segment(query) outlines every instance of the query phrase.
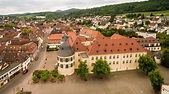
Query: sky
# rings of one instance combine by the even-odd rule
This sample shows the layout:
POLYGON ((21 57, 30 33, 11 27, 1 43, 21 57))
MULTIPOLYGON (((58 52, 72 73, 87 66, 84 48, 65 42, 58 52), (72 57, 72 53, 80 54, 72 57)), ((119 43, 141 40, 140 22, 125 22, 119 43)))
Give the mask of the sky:
POLYGON ((0 0, 0 15, 13 14, 17 14, 26 13, 31 12, 29 13, 38 12, 49 11, 64 10, 72 8, 84 9, 87 8, 97 7, 107 5, 117 4, 122 3, 129 2, 146 1, 144 0, 0 0))

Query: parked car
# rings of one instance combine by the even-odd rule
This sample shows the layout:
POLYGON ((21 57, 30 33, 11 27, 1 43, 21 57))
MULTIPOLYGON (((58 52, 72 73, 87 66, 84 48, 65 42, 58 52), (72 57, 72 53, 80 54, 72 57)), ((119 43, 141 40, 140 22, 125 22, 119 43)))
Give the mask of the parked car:
POLYGON ((28 71, 28 69, 27 69, 23 71, 23 74, 26 74, 28 71))

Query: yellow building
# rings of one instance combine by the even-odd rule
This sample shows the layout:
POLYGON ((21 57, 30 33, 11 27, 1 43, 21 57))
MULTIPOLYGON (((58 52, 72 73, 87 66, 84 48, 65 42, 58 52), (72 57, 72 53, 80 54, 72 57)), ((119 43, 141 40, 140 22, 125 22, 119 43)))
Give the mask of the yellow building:
MULTIPOLYGON (((129 38, 121 36, 122 35, 115 34, 110 37, 105 37, 100 33, 97 31, 87 29, 83 29, 80 33, 79 35, 74 35, 68 36, 68 39, 64 42, 68 42, 70 47, 72 48, 72 54, 68 56, 68 57, 72 56, 74 60, 73 59, 74 64, 72 68, 77 69, 80 61, 86 62, 88 66, 90 73, 92 73, 91 71, 93 68, 93 63, 95 63, 95 61, 99 59, 103 59, 107 61, 111 68, 111 71, 120 71, 137 69, 138 67, 138 60, 140 56, 147 54, 147 52, 142 46, 138 44, 136 40, 129 38)), ((67 70, 62 68, 62 70, 63 71, 68 72, 67 70)), ((66 75, 68 74, 61 72, 60 72, 59 73, 66 75)), ((59 68, 58 69, 59 72, 61 69, 59 68)), ((71 71, 70 73, 75 71, 69 70, 71 71)), ((63 49, 58 49, 61 50, 63 49)))

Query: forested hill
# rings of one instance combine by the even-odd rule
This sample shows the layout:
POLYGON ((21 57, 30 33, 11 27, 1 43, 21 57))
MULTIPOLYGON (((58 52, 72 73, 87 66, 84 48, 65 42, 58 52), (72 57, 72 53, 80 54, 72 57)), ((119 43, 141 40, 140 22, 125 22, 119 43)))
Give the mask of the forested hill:
POLYGON ((105 15, 120 14, 126 13, 139 12, 147 12, 156 11, 169 10, 169 0, 148 0, 150 1, 138 2, 126 3, 113 5, 109 5, 101 7, 93 8, 89 9, 79 10, 72 12, 65 16, 68 17, 78 17, 83 16, 98 15, 105 15))
MULTIPOLYGON (((149 1, 137 2, 127 3, 112 5, 110 5, 99 7, 87 9, 80 9, 82 10, 75 9, 71 10, 73 9, 71 9, 67 11, 63 11, 49 12, 32 13, 25 14, 23 15, 22 13, 22 16, 29 16, 30 18, 30 15, 34 16, 34 17, 38 15, 42 16, 46 16, 47 19, 56 19, 62 17, 76 17, 89 16, 102 15, 106 15, 121 14, 125 13, 140 12, 149 12, 156 11, 169 10, 169 0, 147 0, 149 1)), ((19 16, 18 14, 17 16, 19 16)))

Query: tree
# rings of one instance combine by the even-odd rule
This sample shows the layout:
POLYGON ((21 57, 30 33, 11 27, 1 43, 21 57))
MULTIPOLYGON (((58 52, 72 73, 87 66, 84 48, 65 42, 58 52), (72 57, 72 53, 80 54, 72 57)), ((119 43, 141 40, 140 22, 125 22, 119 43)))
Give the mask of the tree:
POLYGON ((60 81, 64 81, 62 80, 66 77, 63 75, 59 75, 58 78, 60 81))
POLYGON ((114 20, 116 15, 111 15, 111 17, 109 21, 110 22, 112 23, 114 20))
POLYGON ((21 32, 24 33, 31 33, 32 31, 32 29, 30 28, 24 28, 24 30, 23 28, 21 32))
POLYGON ((135 29, 137 26, 137 22, 135 22, 134 25, 135 29))
POLYGON ((85 62, 80 62, 80 63, 77 70, 77 75, 81 76, 79 77, 85 79, 86 81, 89 73, 89 71, 87 65, 85 62))
POLYGON ((39 78, 38 77, 34 75, 32 79, 34 83, 35 83, 39 82, 39 78))
POLYGON ((154 16, 152 12, 150 15, 150 16, 154 16))
POLYGON ((164 82, 164 79, 158 70, 154 70, 150 72, 149 72, 148 76, 150 80, 154 90, 156 91, 154 92, 159 92, 161 88, 161 86, 164 82))
POLYGON ((51 76, 56 77, 58 73, 59 72, 55 69, 50 71, 51 76))
POLYGON ((169 49, 166 49, 163 53, 161 57, 161 64, 166 67, 169 68, 169 49))
POLYGON ((155 70, 156 68, 157 70, 157 65, 153 59, 154 58, 149 57, 151 56, 145 55, 144 56, 140 56, 139 61, 138 59, 139 67, 139 68, 147 74, 151 71, 155 70))
POLYGON ((150 23, 150 21, 146 21, 145 24, 148 26, 150 23))
POLYGON ((110 67, 106 60, 98 59, 100 60, 98 60, 94 63, 94 67, 92 71, 94 74, 100 78, 106 77, 110 75, 110 67))
POLYGON ((46 70, 42 71, 42 73, 40 75, 41 78, 40 79, 45 82, 48 80, 49 75, 49 71, 47 70, 46 70))

